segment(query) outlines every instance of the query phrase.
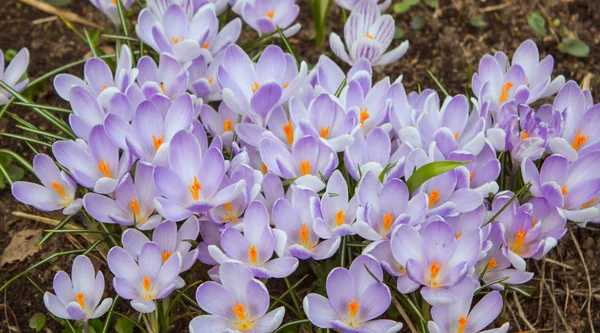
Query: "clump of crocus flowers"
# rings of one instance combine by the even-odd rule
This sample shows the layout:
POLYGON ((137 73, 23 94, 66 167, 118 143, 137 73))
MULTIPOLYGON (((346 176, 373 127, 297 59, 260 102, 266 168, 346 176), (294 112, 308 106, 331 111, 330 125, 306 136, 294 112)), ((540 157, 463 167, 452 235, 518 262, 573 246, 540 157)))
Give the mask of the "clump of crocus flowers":
MULTIPOLYGON (((324 54, 312 68, 278 44, 297 32, 299 7, 294 1, 230 0, 233 12, 241 16, 225 24, 216 16, 224 12, 228 1, 148 0, 135 29, 140 41, 150 47, 144 56, 122 45, 114 72, 106 61, 95 57, 86 61, 84 78, 63 74, 55 78, 56 91, 72 106, 69 121, 73 139, 52 141, 53 158, 41 153, 34 158, 32 168, 41 184, 14 182, 11 190, 17 199, 40 210, 88 217, 87 225, 107 243, 96 249, 112 274, 112 290, 129 303, 150 333, 169 327, 169 318, 182 307, 199 307, 203 312, 188 322, 191 332, 273 332, 280 327, 311 326, 343 332, 398 332, 404 325, 387 309, 403 305, 396 301, 403 294, 428 304, 429 332, 475 333, 490 327, 503 307, 498 291, 530 280, 526 259, 543 259, 565 234, 568 221, 582 225, 600 222, 599 138, 595 133, 599 104, 594 104, 591 92, 560 76, 552 80, 553 57, 541 59, 533 41, 525 41, 510 58, 504 53, 484 56, 472 80, 474 99, 461 95, 445 97, 430 89, 408 93, 400 80, 392 82, 388 76, 375 83, 372 66, 394 63, 407 52, 408 41, 385 53, 393 42, 394 18, 383 13, 391 1, 335 1, 350 12, 343 38, 331 33, 331 51, 352 68, 341 68, 324 54), (259 34, 260 53, 236 45, 243 21, 259 34), (195 301, 184 293, 197 285, 195 301), (288 285, 284 296, 273 286, 288 285)), ((71 278, 61 270, 54 279, 54 294, 46 293, 43 301, 54 317, 87 323, 112 310, 110 297, 102 302, 105 279, 86 256, 76 257, 71 278)), ((6 70, 0 65, 0 105, 6 103, 28 85, 21 77, 28 63, 28 51, 20 51, 6 70)), ((132 1, 91 1, 118 23, 118 9, 128 9, 132 1)), ((485 332, 507 332, 505 324, 485 332)))

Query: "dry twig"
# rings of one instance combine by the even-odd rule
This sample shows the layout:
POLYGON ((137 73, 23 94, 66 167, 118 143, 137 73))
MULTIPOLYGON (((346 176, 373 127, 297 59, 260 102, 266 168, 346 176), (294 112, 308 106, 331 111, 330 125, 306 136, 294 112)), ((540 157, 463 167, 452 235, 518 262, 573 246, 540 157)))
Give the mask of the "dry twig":
POLYGON ((62 17, 68 21, 76 22, 85 25, 101 30, 104 30, 101 26, 95 23, 83 18, 76 14, 70 11, 62 10, 56 8, 48 4, 38 0, 19 0, 22 2, 52 15, 62 17))
POLYGON ((591 331, 589 332, 595 333, 594 326, 591 313, 591 305, 593 293, 592 292, 592 286, 590 278, 589 271, 579 244, 579 243, 571 229, 568 230, 574 243, 583 265, 585 273, 588 286, 588 292, 587 309, 586 309, 590 326, 591 331))

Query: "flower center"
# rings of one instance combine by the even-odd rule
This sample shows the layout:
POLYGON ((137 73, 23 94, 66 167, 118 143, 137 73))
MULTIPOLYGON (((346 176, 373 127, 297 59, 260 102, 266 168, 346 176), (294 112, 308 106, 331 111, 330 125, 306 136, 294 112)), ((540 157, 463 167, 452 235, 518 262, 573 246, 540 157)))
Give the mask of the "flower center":
POLYGON ((292 145, 294 141, 294 135, 292 126, 292 122, 290 119, 287 124, 283 126, 283 130, 286 136, 286 138, 289 144, 292 145))
POLYGON ((486 270, 488 270, 488 271, 498 266, 497 261, 495 258, 493 258, 488 262, 486 270))
POLYGON ((254 81, 251 88, 253 94, 257 92, 257 91, 260 87, 259 83, 255 81, 254 81))
POLYGON ((187 186, 191 194, 194 201, 197 201, 199 198, 199 192, 202 188, 202 186, 198 181, 196 176, 194 176, 194 179, 193 184, 187 186))
POLYGON ((390 213, 392 212, 386 212, 388 213, 383 216, 383 223, 386 235, 390 230, 394 220, 394 216, 390 213))
POLYGON ((261 167, 263 174, 267 174, 268 172, 268 168, 264 162, 261 162, 261 167))
POLYGON ((232 205, 229 201, 229 203, 226 203, 223 205, 226 212, 224 219, 223 217, 224 222, 235 222, 238 220, 238 216, 232 211, 232 205))
POLYGON ((303 223, 301 228, 299 232, 298 231, 299 237, 301 242, 304 247, 310 250, 311 246, 309 242, 309 230, 306 225, 306 223, 303 223))
POLYGON ((331 126, 326 126, 328 127, 321 127, 320 132, 321 139, 322 138, 327 139, 329 135, 330 127, 331 126))
POLYGON ((177 38, 178 37, 173 37, 171 38, 174 45, 178 44, 180 40, 181 41, 184 41, 185 37, 183 36, 182 35, 181 39, 177 38))
POLYGON ((256 246, 252 245, 248 250, 249 257, 252 264, 256 264, 257 260, 258 250, 257 252, 256 246))
POLYGON ((104 161, 101 157, 100 159, 100 163, 97 166, 98 170, 107 178, 111 178, 111 170, 108 162, 104 161))
POLYGON ((76 302, 80 305, 82 309, 85 309, 85 297, 83 292, 76 294, 76 302))
POLYGON ((159 138, 157 139, 153 134, 152 136, 154 148, 155 152, 158 151, 159 147, 163 144, 164 140, 164 134, 161 134, 159 138))
POLYGON ((455 234, 455 239, 459 239, 462 235, 462 233, 458 232, 455 234))
POLYGON ((136 199, 130 200, 130 208, 136 216, 136 217, 141 214, 140 213, 139 203, 137 199, 138 198, 134 198, 136 199))
POLYGON ((529 136, 526 130, 523 130, 521 134, 521 140, 525 140, 525 139, 529 138, 529 136))
POLYGON ((101 93, 108 88, 107 84, 103 84, 101 91, 100 90, 101 93))
POLYGON ((360 304, 357 303, 357 302, 355 298, 352 302, 348 302, 348 307, 350 319, 347 323, 349 326, 354 327, 356 326, 355 319, 356 316, 360 308, 360 304))
POLYGON ((437 261, 435 260, 431 263, 430 270, 430 281, 429 283, 431 287, 436 288, 437 288, 439 284, 436 280, 439 273, 442 268, 442 264, 437 265, 437 261))
POLYGON ((234 305, 231 309, 237 317, 239 321, 237 324, 238 329, 242 331, 247 331, 251 329, 252 329, 253 323, 248 320, 245 311, 245 307, 242 305, 234 301, 234 305))
POLYGON ((439 200, 440 196, 438 191, 437 190, 433 190, 429 195, 429 208, 430 208, 439 200))
POLYGON ((151 278, 147 276, 144 276, 143 279, 143 287, 145 291, 144 295, 144 299, 147 301, 150 301, 154 299, 156 295, 151 289, 152 283, 151 278))
POLYGON ((515 237, 515 239, 512 247, 510 247, 510 250, 515 253, 519 255, 523 246, 526 234, 525 233, 523 230, 518 230, 517 234, 515 237))
POLYGON ((368 108, 360 108, 360 124, 363 125, 364 125, 364 123, 370 116, 368 112, 368 108))
POLYGON ((62 204, 63 206, 67 206, 70 204, 70 200, 67 197, 66 191, 64 189, 60 184, 56 182, 52 182, 51 185, 54 190, 65 200, 62 204))
POLYGON ((300 162, 300 167, 301 175, 303 176, 311 173, 311 169, 310 162, 307 160, 300 162))
POLYGON ((274 18, 275 12, 274 10, 268 10, 266 16, 270 19, 272 20, 274 18))
POLYGON ((457 321, 458 321, 459 327, 457 333, 463 333, 465 329, 466 325, 468 321, 468 318, 464 317, 460 317, 457 321))
POLYGON ((582 136, 581 134, 582 130, 580 128, 572 142, 572 146, 577 152, 583 144, 589 139, 589 136, 582 136))
POLYGON ((366 36, 367 38, 372 40, 373 38, 373 36, 371 34, 367 33, 366 36))
POLYGON ((511 82, 506 82, 502 87, 500 98, 499 100, 500 104, 501 104, 508 99, 508 96, 509 90, 515 85, 511 82))
POLYGON ((341 226, 344 222, 345 217, 344 212, 343 210, 339 210, 336 214, 335 217, 335 221, 337 226, 341 226))
POLYGON ((162 252, 162 262, 164 263, 169 259, 172 254, 172 252, 170 251, 165 251, 167 252, 162 252))
POLYGON ((563 195, 567 195, 569 192, 566 185, 563 185, 561 189, 561 191, 563 195))
POLYGON ((209 42, 205 42, 204 44, 203 42, 202 48, 204 49, 208 49, 210 45, 210 44, 209 42))
POLYGON ((164 83, 165 82, 161 82, 160 84, 160 88, 162 92, 162 93, 166 95, 166 91, 164 83))
POLYGON ((224 130, 224 132, 232 131, 233 125, 232 119, 230 118, 225 120, 224 120, 223 124, 224 130))
POLYGON ((454 135, 455 140, 459 141, 458 140, 459 136, 459 132, 455 132, 454 135))

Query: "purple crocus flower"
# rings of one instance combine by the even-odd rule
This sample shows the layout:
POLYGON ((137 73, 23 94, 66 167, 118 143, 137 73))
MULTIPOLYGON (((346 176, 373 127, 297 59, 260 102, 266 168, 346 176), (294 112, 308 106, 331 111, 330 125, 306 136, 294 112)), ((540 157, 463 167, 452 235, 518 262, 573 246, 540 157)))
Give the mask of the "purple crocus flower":
POLYGON ((287 236, 287 241, 284 247, 284 255, 291 255, 302 260, 312 258, 316 260, 321 260, 329 258, 337 252, 341 241, 340 237, 331 237, 323 242, 319 242, 319 237, 314 230, 314 221, 308 208, 312 200, 318 200, 318 194, 311 190, 295 187, 291 189, 291 201, 285 198, 281 198, 276 201, 273 207, 273 218, 276 228, 284 232, 287 236))
POLYGON ((53 289, 57 295, 47 292, 43 296, 45 307, 55 316, 64 319, 70 320, 85 321, 98 318, 102 316, 108 311, 112 304, 112 298, 107 298, 100 302, 104 292, 105 283, 103 273, 99 270, 97 275, 91 262, 86 256, 80 255, 75 258, 72 267, 72 280, 66 272, 60 270, 55 276, 53 282, 53 289))
POLYGON ((163 260, 163 254, 160 248, 156 243, 148 242, 142 246, 141 250, 137 257, 137 261, 126 251, 120 247, 114 247, 109 251, 107 259, 109 268, 114 275, 113 286, 118 294, 123 298, 131 301, 132 307, 137 311, 143 313, 150 313, 156 310, 156 305, 154 300, 159 300, 164 298, 171 294, 176 287, 176 280, 181 270, 182 260, 182 255, 178 252, 173 253, 167 260, 163 260))
MULTIPOLYGON (((22 48, 13 59, 9 65, 5 69, 4 54, 0 48, 0 80, 2 81, 20 93, 26 88, 29 82, 29 79, 21 80, 27 69, 29 62, 29 52, 27 48, 22 48)), ((3 89, 0 88, 0 106, 6 104, 12 96, 12 95, 3 89)))
POLYGON ((201 7, 205 6, 209 4, 213 4, 215 7, 217 15, 219 15, 223 13, 227 7, 228 3, 229 4, 230 0, 194 0, 194 6, 195 10, 197 10, 201 7))
POLYGON ((264 137, 260 142, 260 156, 270 172, 274 173, 285 179, 294 179, 294 183, 298 185, 307 187, 317 191, 321 190, 326 187, 324 182, 331 174, 338 164, 338 159, 336 154, 331 148, 321 141, 311 136, 305 136, 294 143, 291 152, 279 141, 270 137, 264 137))
POLYGON ((355 180, 359 180, 361 176, 368 172, 372 172, 378 176, 388 167, 393 163, 394 165, 385 173, 389 178, 400 177, 404 164, 404 159, 394 162, 390 161, 392 147, 389 135, 382 128, 378 127, 370 131, 366 138, 360 130, 354 134, 354 143, 345 150, 344 155, 344 160, 349 173, 355 180))
POLYGON ((348 186, 341 172, 337 169, 329 178, 325 192, 320 200, 316 197, 310 200, 311 215, 314 220, 314 231, 316 235, 324 239, 330 239, 339 236, 353 235, 355 232, 352 227, 356 219, 356 213, 358 206, 358 200, 356 195, 349 199, 348 186))
MULTIPOLYGON (((115 26, 118 26, 120 22, 120 19, 117 5, 116 0, 89 0, 92 4, 106 15, 108 16, 115 26)), ((134 0, 119 0, 123 6, 124 10, 128 10, 133 4, 134 0)))
POLYGON ((237 261, 229 260, 220 265, 219 272, 221 279, 221 284, 212 281, 206 282, 199 286, 196 293, 196 299, 200 307, 208 314, 196 317, 190 323, 189 327, 191 333, 218 332, 244 332, 269 333, 275 331, 281 324, 286 311, 283 306, 267 313, 270 302, 268 290, 263 283, 253 277, 252 272, 243 264, 237 261))
POLYGON ((94 193, 87 193, 82 201, 87 212, 95 219, 104 223, 114 223, 125 226, 134 226, 141 230, 151 230, 158 226, 163 220, 161 216, 155 213, 153 199, 159 195, 157 188, 154 184, 153 173, 153 166, 138 162, 136 166, 135 175, 135 181, 132 180, 131 174, 126 174, 120 181, 112 198, 102 195, 94 193))
MULTIPOLYGON (((345 104, 347 112, 352 115, 358 120, 357 126, 359 123, 363 134, 366 135, 373 129, 383 124, 386 119, 387 114, 392 102, 388 97, 388 91, 390 87, 390 80, 388 76, 371 87, 371 79, 367 72, 361 70, 340 94, 340 98, 345 104)), ((386 130, 392 127, 386 124, 386 130)))
POLYGON ((131 152, 134 156, 142 161, 150 163, 154 165, 167 165, 170 143, 174 135, 181 130, 188 130, 191 128, 194 110, 193 111, 192 98, 187 94, 183 94, 170 105, 166 115, 162 115, 154 103, 149 100, 142 102, 138 107, 132 120, 131 124, 114 114, 110 114, 106 117, 104 125, 107 134, 116 145, 123 149, 131 152))
POLYGON ((326 283, 327 297, 316 294, 309 294, 304 298, 303 307, 308 319, 315 325, 321 328, 332 328, 344 333, 356 333, 379 332, 392 333, 397 332, 403 327, 401 323, 386 319, 372 320, 383 314, 389 307, 391 303, 391 294, 389 289, 383 282, 383 272, 379 263, 372 257, 368 255, 361 255, 354 260, 349 269, 341 267, 336 268, 329 273, 326 283))
POLYGON ((211 60, 203 56, 198 57, 192 61, 187 69, 187 72, 189 76, 189 90, 206 102, 217 101, 221 101, 222 99, 221 91, 222 89, 217 79, 218 68, 223 64, 224 52, 218 54, 211 60))
POLYGON ((221 231, 218 224, 213 222, 214 221, 207 220, 199 222, 199 230, 200 236, 202 240, 198 245, 198 260, 203 263, 207 265, 218 265, 218 262, 213 259, 209 252, 208 247, 212 245, 216 246, 222 250, 220 247, 220 241, 221 231))
POLYGON ((246 23, 261 35, 275 31, 278 26, 283 31, 285 36, 288 37, 295 35, 300 29, 300 23, 291 26, 298 16, 300 9, 295 0, 254 0, 252 1, 245 1, 241 10, 241 15, 246 23))
POLYGON ((431 314, 433 321, 428 321, 428 328, 431 333, 453 333, 457 332, 464 333, 504 333, 508 332, 509 326, 509 322, 496 329, 482 331, 496 319, 502 310, 503 304, 502 296, 496 291, 490 293, 486 295, 471 309, 471 305, 473 300, 473 296, 477 282, 466 277, 462 282, 451 288, 450 291, 455 297, 456 301, 450 304, 435 306, 431 309, 431 314))
POLYGON ((195 213, 205 213, 213 207, 230 202, 241 193, 245 185, 243 180, 221 189, 219 187, 225 174, 225 162, 219 148, 213 147, 203 150, 198 139, 188 131, 179 131, 171 141, 169 156, 169 167, 163 166, 157 166, 154 171, 154 179, 159 192, 164 196, 154 200, 157 211, 166 218, 173 221, 179 221, 187 218, 195 213))
POLYGON ((598 209, 592 206, 597 200, 600 190, 600 177, 595 171, 600 165, 600 152, 590 152, 571 163, 564 157, 560 155, 553 155, 547 158, 539 171, 531 160, 524 160, 521 167, 524 183, 532 182, 531 192, 534 196, 545 198, 549 205, 557 207, 568 220, 584 223, 591 221, 598 216, 598 209))
POLYGON ((210 105, 204 104, 200 109, 200 118, 205 129, 209 133, 214 137, 219 136, 222 142, 225 147, 230 147, 233 140, 234 133, 233 129, 237 122, 238 115, 234 113, 227 107, 225 103, 220 103, 218 112, 213 109, 210 105))
POLYGON ((13 183, 11 191, 14 197, 21 202, 33 206, 37 209, 43 211, 53 211, 61 209, 64 215, 72 215, 79 211, 83 203, 81 199, 75 199, 77 187, 76 182, 64 172, 60 170, 51 158, 44 154, 37 154, 33 160, 33 166, 35 174, 43 185, 28 182, 20 181, 13 183))
POLYGON ((391 239, 391 247, 394 257, 399 264, 406 268, 408 276, 415 282, 425 287, 420 292, 425 300, 434 306, 451 302, 456 298, 446 289, 461 281, 476 264, 482 249, 482 240, 481 229, 474 228, 456 239, 456 235, 445 221, 434 221, 423 227, 420 232, 414 227, 410 225, 400 225, 395 231, 391 239))
POLYGON ((249 205, 244 216, 243 233, 234 228, 228 228, 221 234, 221 245, 224 251, 221 251, 216 245, 210 245, 208 248, 213 259, 221 264, 229 259, 237 260, 242 262, 251 269, 253 275, 259 278, 267 278, 271 277, 280 278, 286 277, 293 273, 298 266, 298 260, 294 257, 283 257, 271 259, 276 248, 278 249, 278 255, 282 255, 283 250, 283 246, 286 242, 285 232, 272 230, 269 225, 269 215, 263 203, 259 201, 254 201, 249 205))
MULTIPOLYGON (((360 1, 361 0, 335 0, 336 4, 341 7, 349 11, 352 11, 357 5, 360 1)), ((381 12, 383 12, 391 5, 392 1, 390 0, 376 0, 376 3, 378 3, 378 6, 381 12)))
POLYGON ((222 66, 219 68, 217 78, 223 89, 223 100, 230 109, 234 112, 250 118, 254 124, 265 127, 269 113, 278 106, 288 101, 291 97, 304 82, 307 72, 307 63, 302 62, 299 70, 293 57, 289 54, 283 52, 280 47, 271 44, 264 50, 256 64, 252 62, 247 54, 238 45, 231 45, 226 48, 222 66))
POLYGON ((340 37, 335 33, 331 33, 330 38, 330 45, 333 52, 337 56, 343 61, 351 65, 365 57, 373 66, 386 65, 397 61, 405 54, 409 46, 409 42, 405 41, 393 50, 385 53, 393 40, 395 29, 395 22, 391 15, 381 15, 380 8, 375 0, 363 0, 355 5, 350 16, 347 21, 344 28, 345 46, 340 37))
POLYGON ((137 80, 141 87, 144 96, 148 99, 156 95, 161 95, 171 100, 175 100, 186 92, 188 84, 188 75, 180 63, 172 56, 166 53, 161 53, 158 66, 151 57, 147 56, 141 58, 138 62, 139 73, 137 80))
POLYGON ((119 148, 113 144, 105 133, 103 125, 97 125, 92 128, 89 136, 89 140, 87 144, 79 138, 75 141, 67 140, 58 141, 53 144, 52 151, 58 162, 68 169, 71 176, 81 185, 87 188, 92 189, 97 193, 106 194, 112 193, 116 189, 120 179, 130 170, 132 163, 132 158, 129 152, 124 152, 119 158, 119 148))
POLYGON ((383 184, 379 180, 378 175, 372 172, 367 172, 363 177, 358 188, 358 199, 359 207, 357 210, 357 220, 352 226, 354 231, 362 237, 368 240, 375 241, 390 238, 391 233, 398 224, 419 224, 424 218, 427 211, 427 196, 423 193, 415 195, 410 201, 408 189, 404 183, 399 179, 392 179, 383 184))
POLYGON ((497 158, 495 152, 490 144, 486 142, 480 153, 476 156, 470 153, 463 151, 455 151, 449 155, 449 160, 456 161, 471 161, 467 164, 460 167, 467 170, 469 177, 469 187, 473 189, 482 195, 482 197, 487 197, 491 193, 498 193, 499 187, 496 181, 500 173, 501 165, 497 158))
MULTIPOLYGON (((196 241, 199 233, 199 223, 197 217, 193 216, 186 220, 178 231, 176 222, 168 221, 162 223, 154 229, 152 236, 152 242, 156 243, 161 250, 163 263, 167 261, 174 253, 180 253, 182 260, 182 264, 180 270, 180 274, 190 269, 198 257, 199 252, 197 248, 192 250, 192 244, 188 241, 196 241)), ((122 235, 122 241, 123 247, 134 259, 138 258, 144 245, 151 242, 141 231, 130 228, 125 231, 122 235)), ((176 282, 178 288, 184 287, 185 282, 179 277, 177 277, 176 282)))

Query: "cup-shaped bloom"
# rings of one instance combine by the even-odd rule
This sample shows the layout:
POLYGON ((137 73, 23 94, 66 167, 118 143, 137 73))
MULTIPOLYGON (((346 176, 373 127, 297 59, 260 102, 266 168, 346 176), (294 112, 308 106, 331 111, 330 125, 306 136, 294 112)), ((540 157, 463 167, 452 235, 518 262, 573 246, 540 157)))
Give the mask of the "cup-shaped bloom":
POLYGON ((600 192, 600 175, 595 171, 600 165, 600 152, 591 152, 571 163, 564 157, 560 155, 553 155, 547 158, 539 171, 531 160, 525 160, 522 164, 523 178, 525 183, 531 182, 531 193, 537 197, 543 197, 552 206, 558 207, 568 220, 584 223, 591 221, 598 216, 598 209, 592 206, 598 199, 600 192))
POLYGON ((212 60, 202 56, 198 57, 192 61, 187 69, 187 72, 189 76, 189 90, 199 97, 203 99, 204 102, 218 101, 222 101, 221 91, 222 89, 217 79, 217 74, 219 66, 221 66, 224 56, 224 51, 214 56, 212 60))
POLYGON ((223 13, 227 7, 230 1, 228 0, 193 0, 194 5, 194 9, 197 10, 201 7, 205 6, 209 4, 214 4, 217 15, 219 15, 223 13))
POLYGON ((261 55, 257 63, 253 63, 247 54, 238 45, 230 45, 225 49, 223 64, 219 67, 217 77, 219 83, 223 88, 223 100, 230 109, 235 113, 250 117, 252 122, 262 127, 266 127, 266 121, 270 112, 278 106, 286 102, 304 83, 307 72, 307 63, 302 62, 299 70, 293 57, 289 54, 283 52, 279 46, 269 45, 261 55))
POLYGON ((89 136, 89 140, 87 144, 82 140, 78 139, 74 141, 68 140, 58 141, 54 143, 52 149, 54 155, 59 163, 69 170, 70 175, 74 178, 77 183, 98 193, 105 194, 112 193, 117 187, 120 179, 131 169, 132 159, 130 152, 125 152, 119 157, 119 148, 113 144, 105 133, 103 125, 97 125, 92 128, 89 136))
POLYGON ((298 187, 291 188, 291 201, 285 198, 281 198, 276 201, 273 207, 273 220, 277 229, 283 231, 287 236, 287 241, 284 247, 284 255, 291 255, 302 260, 313 258, 317 260, 322 260, 333 256, 338 249, 340 244, 340 237, 331 237, 323 242, 319 242, 319 237, 314 230, 314 221, 309 210, 310 202, 318 199, 317 193, 312 190, 298 187))
POLYGON ((368 240, 375 241, 383 239, 389 239, 392 232, 397 225, 404 224, 418 224, 424 219, 427 211, 427 196, 423 194, 418 194, 409 200, 409 193, 406 184, 399 179, 395 178, 388 181, 383 185, 379 179, 378 175, 372 172, 367 172, 364 176, 358 188, 358 199, 357 220, 352 226, 354 231, 362 237, 368 240))
POLYGON ((304 298, 303 307, 308 319, 316 326, 323 328, 333 328, 344 333, 355 333, 380 332, 391 333, 398 332, 402 327, 401 323, 386 319, 372 320, 384 313, 389 308, 391 301, 391 294, 389 289, 383 282, 383 271, 379 263, 372 257, 368 255, 361 255, 354 260, 349 269, 341 267, 336 268, 329 273, 326 283, 327 298, 317 294, 309 294, 304 298))
POLYGON ((504 52, 498 52, 494 56, 486 55, 480 60, 478 72, 472 76, 472 89, 480 104, 491 101, 491 112, 497 112, 502 104, 508 101, 515 101, 519 104, 530 104, 541 98, 555 94, 565 84, 565 78, 561 75, 551 80, 554 63, 553 57, 549 55, 540 61, 538 48, 532 40, 527 40, 520 45, 513 56, 511 63, 504 52))
POLYGON ((208 314, 196 317, 190 323, 189 327, 191 333, 225 332, 244 332, 269 333, 274 331, 281 325, 285 312, 284 306, 268 312, 270 300, 268 291, 264 284, 253 277, 252 273, 243 263, 229 259, 219 267, 220 284, 212 281, 206 282, 199 286, 196 293, 196 299, 199 306, 208 314))
POLYGON ((169 153, 169 167, 163 166, 156 166, 154 172, 154 179, 160 194, 164 196, 154 200, 157 211, 166 218, 173 221, 179 221, 187 218, 194 213, 205 213, 213 207, 230 202, 241 193, 245 185, 243 180, 221 189, 219 187, 225 174, 225 162, 219 148, 213 147, 204 152, 197 138, 188 131, 180 131, 172 138, 169 153))
POLYGON ((253 1, 245 1, 241 10, 241 14, 245 22, 261 35, 275 31, 278 26, 283 31, 285 36, 289 37, 297 33, 300 29, 300 24, 298 23, 292 26, 292 24, 296 19, 299 13, 300 9, 295 0, 255 0, 253 1))
POLYGON ((53 282, 53 288, 56 295, 46 291, 43 298, 46 308, 55 316, 64 319, 82 321, 99 318, 108 311, 112 303, 112 298, 107 298, 100 302, 104 293, 105 283, 103 273, 99 270, 97 275, 91 262, 86 256, 80 255, 75 258, 72 267, 72 279, 65 271, 59 271, 55 276, 53 282))
POLYGON ((182 255, 178 252, 172 253, 167 260, 163 260, 163 254, 160 248, 156 243, 148 242, 143 245, 140 252, 137 257, 137 261, 126 251, 120 247, 113 247, 108 254, 108 265, 111 271, 114 275, 113 286, 118 294, 123 298, 131 301, 131 306, 137 311, 143 313, 150 313, 156 310, 156 306, 154 300, 159 300, 169 296, 177 286, 177 280, 182 264, 182 255))
POLYGON ((299 99, 294 96, 290 101, 290 112, 294 121, 300 129, 299 134, 300 137, 308 135, 319 138, 332 148, 335 152, 342 152, 353 143, 352 133, 358 123, 354 115, 347 113, 344 108, 336 97, 327 93, 325 93, 312 100, 307 110, 299 99))
POLYGON ((385 120, 391 105, 391 99, 388 98, 388 91, 390 87, 390 81, 388 76, 371 87, 371 78, 365 71, 361 71, 354 80, 348 82, 347 87, 343 89, 340 98, 345 104, 347 112, 352 115, 358 120, 357 125, 360 124, 362 133, 366 135, 373 129, 381 125, 385 120))
POLYGON ((569 161, 573 162, 580 156, 584 155, 588 152, 598 150, 597 146, 600 138, 594 126, 599 121, 598 114, 600 114, 600 104, 591 105, 586 102, 585 92, 583 92, 577 83, 573 81, 569 81, 559 92, 554 101, 553 108, 565 115, 564 124, 561 136, 553 138, 548 141, 548 146, 552 152, 565 156, 569 161))
POLYGON ((503 306, 502 296, 496 291, 490 293, 486 295, 471 309, 471 305, 473 300, 473 294, 477 283, 469 278, 465 278, 462 282, 451 288, 450 291, 456 297, 456 301, 450 304, 435 306, 431 309, 431 315, 433 320, 428 322, 428 328, 431 333, 453 333, 457 332, 466 333, 504 333, 508 332, 509 326, 509 322, 496 329, 482 331, 496 319, 502 310, 503 306))
MULTIPOLYGON (((120 23, 120 19, 117 5, 115 0, 90 0, 91 3, 108 17, 116 27, 120 23)), ((134 2, 134 0, 121 0, 124 10, 128 10, 134 2)))
POLYGON ((109 197, 95 193, 89 193, 84 196, 83 203, 86 210, 94 219, 104 223, 114 223, 125 226, 134 226, 141 230, 149 230, 153 229, 160 224, 163 220, 161 216, 155 213, 154 204, 153 199, 159 195, 158 191, 154 183, 153 174, 153 166, 138 162, 136 166, 134 182, 131 174, 126 174, 120 181, 115 191, 114 196, 109 197))
POLYGON ((298 259, 294 257, 284 257, 271 259, 276 248, 278 249, 277 254, 282 256, 283 250, 283 245, 286 241, 286 234, 282 231, 272 230, 269 224, 269 215, 263 203, 259 201, 254 201, 249 206, 245 214, 243 228, 242 226, 243 234, 235 228, 228 228, 221 234, 221 242, 222 252, 215 244, 208 247, 209 252, 215 261, 221 264, 228 259, 232 259, 240 261, 250 268, 254 276, 260 278, 267 278, 271 277, 280 278, 286 277, 293 273, 298 265, 298 259))
POLYGON ((106 118, 104 124, 106 132, 113 142, 122 149, 130 151, 134 157, 154 165, 168 165, 168 155, 171 140, 176 133, 182 130, 187 130, 191 128, 194 110, 192 99, 188 94, 183 94, 173 102, 164 116, 152 101, 146 100, 139 105, 130 124, 119 116, 110 113, 106 118))
POLYGON ((158 66, 151 57, 147 56, 141 58, 138 62, 137 66, 139 73, 137 80, 142 90, 144 96, 148 99, 157 94, 165 97, 173 101, 186 92, 188 85, 188 75, 177 59, 166 53, 161 53, 158 66))
POLYGON ((265 137, 261 140, 259 149, 262 160, 270 172, 274 173, 283 178, 288 180, 295 179, 294 183, 298 185, 307 187, 317 191, 321 190, 326 187, 324 182, 332 173, 338 164, 338 159, 336 153, 328 146, 323 142, 311 136, 305 136, 294 143, 291 152, 279 141, 270 137, 265 137))
MULTIPOLYGON (((198 249, 191 249, 192 245, 189 241, 196 241, 199 233, 199 223, 197 217, 193 216, 185 221, 178 231, 176 222, 168 221, 162 223, 154 229, 152 236, 152 241, 161 249, 163 263, 167 261, 174 253, 180 253, 182 260, 182 264, 180 268, 180 274, 190 269, 198 257, 198 249)), ((138 260, 140 254, 145 244, 151 242, 141 231, 131 228, 125 231, 122 235, 122 241, 123 247, 134 259, 138 260)), ((176 282, 178 288, 183 287, 184 282, 181 278, 177 277, 176 282)))
POLYGON ((476 264, 482 249, 482 240, 481 229, 475 228, 457 238, 455 234, 449 225, 443 221, 434 221, 422 228, 420 232, 411 225, 402 225, 397 228, 392 236, 391 247, 394 257, 399 264, 405 267, 408 275, 413 281, 424 286, 421 293, 425 300, 434 306, 454 301, 453 295, 446 288, 458 284, 476 264))
MULTIPOLYGON (((354 9, 360 1, 361 0, 335 0, 336 4, 341 7, 349 11, 355 10, 354 9)), ((392 1, 390 0, 376 0, 376 2, 381 12, 383 12, 391 5, 392 1)))
MULTIPOLYGON (((26 89, 30 79, 21 80, 27 69, 29 62, 29 50, 23 47, 17 54, 5 70, 4 54, 0 48, 0 79, 19 93, 26 89)), ((0 88, 0 106, 6 104, 12 95, 3 89, 0 88)))
POLYGON ((501 167, 500 163, 496 156, 495 152, 490 144, 486 142, 483 148, 479 154, 474 155, 465 151, 455 151, 448 156, 449 160, 456 161, 471 161, 467 164, 459 168, 465 168, 469 177, 469 187, 473 189, 482 195, 482 197, 487 197, 491 193, 498 193, 499 187, 496 181, 500 173, 501 167))
POLYGON ((325 192, 320 200, 316 197, 310 200, 311 215, 314 220, 314 230, 317 235, 324 239, 328 239, 340 236, 352 235, 356 233, 352 227, 356 219, 356 213, 358 206, 358 199, 356 195, 349 199, 348 186, 341 172, 337 169, 329 178, 325 192))
POLYGON ((200 109, 200 118, 205 129, 214 137, 219 136, 222 142, 225 147, 230 147, 233 140, 234 133, 233 129, 237 121, 238 116, 234 113, 223 103, 220 103, 218 112, 213 109, 210 105, 204 104, 200 109))
POLYGON ((325 55, 321 55, 318 62, 310 73, 311 79, 311 85, 315 88, 317 96, 324 93, 335 95, 345 79, 347 84, 353 81, 358 80, 365 89, 371 86, 372 82, 372 71, 371 64, 364 58, 356 62, 348 72, 347 74, 333 61, 325 55))
POLYGON ((41 211, 53 211, 61 209, 64 215, 72 215, 79 211, 82 205, 82 199, 76 199, 75 197, 77 186, 74 180, 64 172, 59 170, 57 166, 51 158, 44 154, 37 154, 33 160, 33 165, 34 171, 42 185, 21 181, 13 183, 11 191, 14 197, 21 202, 32 206, 41 211))
MULTIPOLYGON (((354 143, 345 149, 344 156, 345 165, 347 166, 348 172, 353 179, 358 180, 369 171, 379 176, 385 169, 389 167, 392 147, 390 138, 386 131, 378 127, 370 131, 366 138, 360 130, 354 134, 354 143)), ((401 160, 386 172, 386 177, 389 173, 390 178, 398 177, 403 168, 403 164, 401 160)))
POLYGON ((405 41, 391 51, 386 53, 386 51, 392 43, 395 31, 395 22, 391 15, 382 15, 376 0, 363 0, 354 6, 353 10, 344 27, 345 46, 341 39, 337 34, 332 32, 330 36, 330 43, 332 51, 343 61, 351 65, 363 58, 367 59, 373 66, 386 65, 397 61, 405 54, 409 46, 409 42, 405 41))

